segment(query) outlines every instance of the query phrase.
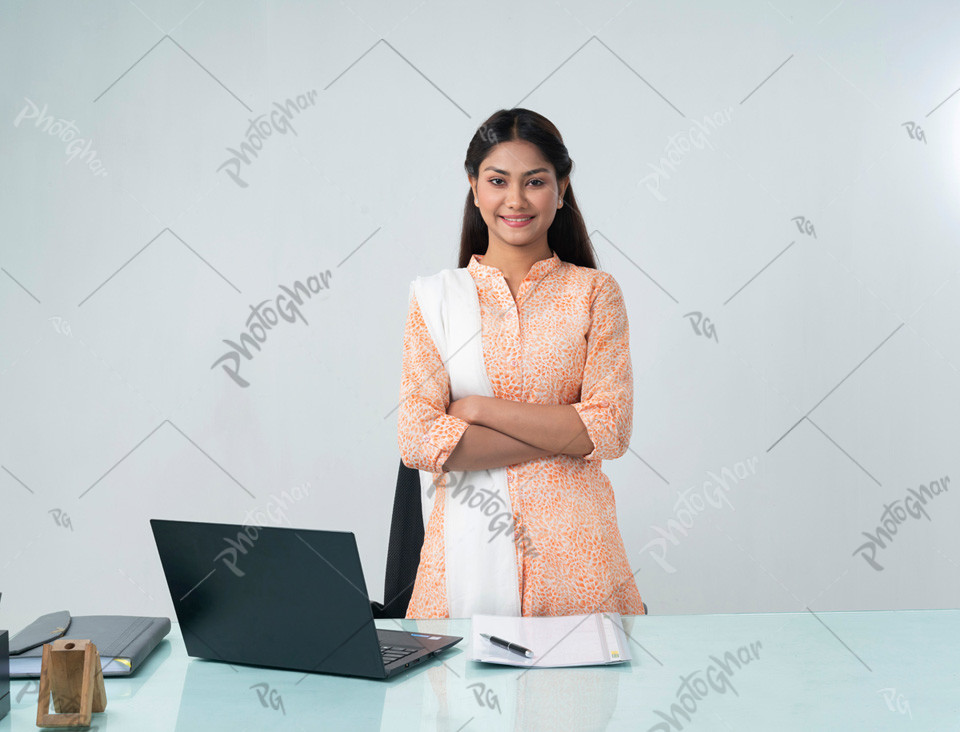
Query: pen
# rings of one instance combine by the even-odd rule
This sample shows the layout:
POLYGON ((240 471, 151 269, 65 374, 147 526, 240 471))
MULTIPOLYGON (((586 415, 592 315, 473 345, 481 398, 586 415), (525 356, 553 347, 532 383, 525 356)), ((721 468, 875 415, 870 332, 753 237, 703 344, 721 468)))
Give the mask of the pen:
POLYGON ((480 636, 488 640, 493 644, 497 646, 526 657, 531 658, 534 656, 533 651, 517 644, 510 642, 498 637, 481 633, 480 636))

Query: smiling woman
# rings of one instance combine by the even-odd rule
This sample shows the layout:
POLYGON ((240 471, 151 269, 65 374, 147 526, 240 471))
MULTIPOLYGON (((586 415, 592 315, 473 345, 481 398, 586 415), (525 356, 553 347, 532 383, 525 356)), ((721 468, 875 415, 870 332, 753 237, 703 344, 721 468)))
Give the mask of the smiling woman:
POLYGON ((590 241, 569 182, 573 163, 556 127, 540 114, 520 108, 497 112, 473 135, 464 164, 469 185, 462 227, 459 267, 413 281, 405 330, 398 440, 403 463, 420 471, 426 517, 425 539, 407 617, 467 617, 476 613, 515 615, 564 615, 608 611, 641 615, 644 611, 619 532, 612 486, 601 468, 602 460, 620 457, 627 449, 632 427, 632 379, 627 318, 622 294, 614 277, 597 270, 590 241), (496 496, 510 520, 513 535, 490 531, 489 518, 473 501, 456 500, 446 489, 469 484, 477 494, 496 496))

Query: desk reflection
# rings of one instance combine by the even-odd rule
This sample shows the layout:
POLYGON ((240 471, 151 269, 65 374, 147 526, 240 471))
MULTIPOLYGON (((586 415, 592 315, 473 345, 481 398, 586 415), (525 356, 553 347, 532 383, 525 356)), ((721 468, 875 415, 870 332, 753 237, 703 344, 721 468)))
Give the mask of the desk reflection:
MULTIPOLYGON (((463 643, 435 659, 386 681, 270 669, 194 659, 188 663, 181 693, 176 728, 177 732, 214 729, 249 730, 277 729, 403 731, 452 731, 511 730, 555 732, 606 729, 617 707, 621 676, 631 673, 630 665, 549 669, 524 669, 469 661, 468 648, 463 643)), ((436 623, 422 623, 421 631, 443 633, 443 628, 436 623)))

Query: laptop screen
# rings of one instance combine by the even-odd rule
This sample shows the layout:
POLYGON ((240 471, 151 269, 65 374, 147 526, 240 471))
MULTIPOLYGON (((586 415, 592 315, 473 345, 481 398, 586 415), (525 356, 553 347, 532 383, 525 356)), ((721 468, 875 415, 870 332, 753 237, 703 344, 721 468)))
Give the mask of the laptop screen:
POLYGON ((353 533, 153 519, 151 525, 186 648, 190 656, 251 665, 381 678, 385 675, 375 627, 353 533))

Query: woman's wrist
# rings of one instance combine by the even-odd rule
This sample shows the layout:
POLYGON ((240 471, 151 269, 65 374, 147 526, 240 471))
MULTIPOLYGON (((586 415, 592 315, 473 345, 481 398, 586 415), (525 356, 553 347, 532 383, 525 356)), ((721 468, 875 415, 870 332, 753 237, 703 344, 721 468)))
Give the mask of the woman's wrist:
POLYGON ((490 427, 485 418, 488 412, 489 407, 495 398, 476 395, 471 398, 471 403, 469 412, 471 417, 468 421, 472 424, 483 426, 490 427))
POLYGON ((490 398, 477 395, 469 395, 453 401, 452 401, 447 409, 447 413, 462 419, 472 425, 487 426, 482 424, 482 416, 484 413, 484 404, 493 398, 490 398))

